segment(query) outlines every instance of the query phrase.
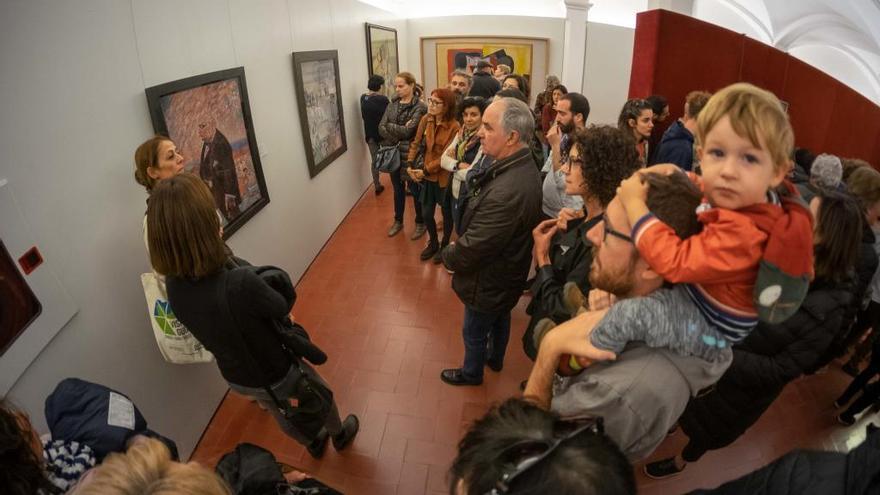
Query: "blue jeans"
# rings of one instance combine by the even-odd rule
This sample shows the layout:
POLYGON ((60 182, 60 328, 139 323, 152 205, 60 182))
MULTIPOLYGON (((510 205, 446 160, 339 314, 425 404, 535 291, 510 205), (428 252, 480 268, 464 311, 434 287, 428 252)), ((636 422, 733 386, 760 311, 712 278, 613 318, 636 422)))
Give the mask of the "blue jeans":
POLYGON ((421 200, 419 198, 420 189, 418 184, 407 180, 405 184, 402 178, 402 173, 405 173, 403 163, 397 171, 391 173, 391 183, 393 188, 394 210, 394 220, 402 223, 404 214, 406 197, 405 187, 407 182, 412 195, 415 214, 415 224, 423 224, 421 200))
POLYGON ((464 364, 462 368, 463 373, 467 378, 482 379, 485 364, 489 361, 500 367, 503 363, 505 353, 509 338, 511 318, 509 311, 502 313, 488 313, 475 310, 465 306, 463 330, 463 337, 465 349, 464 364))

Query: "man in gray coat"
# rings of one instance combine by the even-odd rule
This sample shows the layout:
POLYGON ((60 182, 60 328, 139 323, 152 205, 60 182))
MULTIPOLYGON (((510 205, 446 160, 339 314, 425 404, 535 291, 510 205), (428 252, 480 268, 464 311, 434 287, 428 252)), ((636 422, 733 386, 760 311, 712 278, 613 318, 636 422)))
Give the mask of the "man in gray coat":
POLYGON ((513 98, 497 98, 484 112, 481 128, 478 133, 484 155, 495 161, 477 164, 468 176, 461 225, 462 234, 457 242, 446 247, 441 254, 447 269, 454 271, 452 283, 454 290, 465 306, 463 334, 465 350, 464 363, 461 368, 442 370, 441 379, 450 385, 478 385, 482 383, 484 365, 496 371, 501 371, 510 331, 511 312, 522 293, 530 266, 533 241, 531 232, 540 221, 541 201, 541 180, 532 160, 529 146, 534 130, 534 122, 527 104, 513 98))
MULTIPOLYGON (((527 397, 563 416, 586 415, 603 417, 607 435, 616 442, 623 452, 634 462, 647 457, 661 442, 684 410, 690 398, 719 379, 731 363, 732 355, 728 347, 715 363, 692 356, 683 356, 664 348, 651 348, 640 342, 632 342, 612 361, 595 363, 579 374, 562 380, 551 393, 554 374, 563 355, 594 356, 603 353, 590 345, 590 332, 604 324, 615 324, 615 318, 650 326, 653 318, 670 318, 660 308, 650 314, 633 315, 621 314, 612 307, 603 320, 601 312, 586 312, 554 328, 542 339, 536 361, 525 390, 527 397)), ((587 236, 595 247, 590 276, 592 286, 621 299, 646 296, 661 288, 666 283, 639 255, 630 235, 632 229, 619 199, 615 198, 606 209, 605 218, 588 232, 587 236)), ((700 202, 700 193, 682 173, 669 176, 655 176, 649 182, 648 202, 652 212, 662 221, 673 228, 680 237, 687 237, 701 229, 694 210, 700 202)), ((591 310, 603 309, 595 294, 591 294, 591 310)), ((617 305, 621 309, 633 305, 617 305)))

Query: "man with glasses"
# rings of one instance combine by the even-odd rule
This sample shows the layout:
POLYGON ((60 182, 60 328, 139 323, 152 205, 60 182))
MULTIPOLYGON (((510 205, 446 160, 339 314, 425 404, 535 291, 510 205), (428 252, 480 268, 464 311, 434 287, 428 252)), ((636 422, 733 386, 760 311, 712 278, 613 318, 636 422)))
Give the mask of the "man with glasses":
MULTIPOLYGON (((676 286, 664 287, 665 281, 641 259, 629 233, 633 229, 619 200, 615 198, 608 206, 602 221, 586 234, 595 248, 589 278, 593 287, 607 292, 620 300, 605 312, 596 307, 551 330, 541 342, 536 361, 524 393, 546 407, 562 415, 589 415, 605 417, 605 431, 632 461, 646 457, 657 447, 677 420, 690 398, 719 379, 731 362, 732 354, 728 348, 723 351, 719 360, 712 362, 691 356, 682 356, 666 348, 653 348, 641 342, 632 342, 612 361, 594 363, 580 374, 562 381, 551 396, 552 379, 562 357, 569 355, 603 359, 608 351, 600 351, 591 344, 592 333, 607 333, 625 339, 630 327, 652 328, 661 320, 680 318, 669 307, 679 307, 664 300, 680 295, 676 286), (646 300, 654 303, 649 309, 645 306, 646 300)), ((645 174, 650 186, 647 200, 652 212, 684 239, 702 229, 695 212, 702 195, 683 173, 668 175, 645 174)))

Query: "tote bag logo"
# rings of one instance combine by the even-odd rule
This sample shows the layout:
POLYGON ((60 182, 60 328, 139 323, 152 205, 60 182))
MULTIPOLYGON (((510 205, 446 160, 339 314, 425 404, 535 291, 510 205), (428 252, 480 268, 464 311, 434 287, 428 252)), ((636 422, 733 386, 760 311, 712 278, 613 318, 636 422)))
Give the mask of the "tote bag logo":
POLYGON ((153 316, 164 334, 170 336, 182 336, 188 333, 188 330, 178 321, 171 308, 168 302, 160 299, 156 299, 153 316))

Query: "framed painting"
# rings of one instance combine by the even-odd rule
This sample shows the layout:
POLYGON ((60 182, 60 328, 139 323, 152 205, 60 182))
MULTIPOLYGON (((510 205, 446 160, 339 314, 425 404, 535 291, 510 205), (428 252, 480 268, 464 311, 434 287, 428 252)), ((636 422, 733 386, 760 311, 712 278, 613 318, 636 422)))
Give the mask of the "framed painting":
POLYGON ((487 36, 445 37, 421 37, 422 70, 422 79, 425 83, 427 91, 447 85, 449 76, 454 70, 463 70, 471 74, 479 61, 486 61, 493 65, 504 64, 510 66, 513 73, 521 75, 534 87, 533 81, 543 81, 547 73, 549 54, 549 40, 544 38, 487 36))
POLYGON ((365 23, 369 75, 381 75, 385 80, 384 94, 390 99, 395 96, 393 80, 399 70, 399 57, 397 39, 397 30, 373 24, 365 23))
POLYGON ((171 137, 185 160, 185 170, 200 176, 210 188, 219 214, 222 219, 224 240, 228 238, 270 201, 261 165, 248 99, 244 68, 238 67, 179 80, 147 88, 146 95, 155 133, 171 137))
POLYGON ((293 66, 297 100, 310 177, 314 177, 347 150, 347 146, 342 105, 339 74, 338 53, 335 49, 322 51, 293 52, 293 66))

